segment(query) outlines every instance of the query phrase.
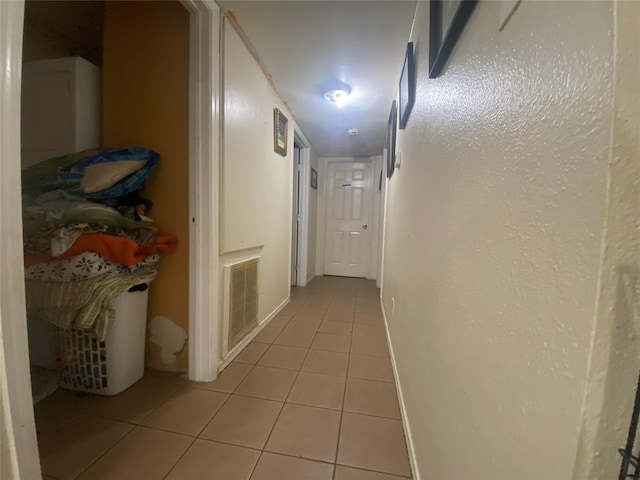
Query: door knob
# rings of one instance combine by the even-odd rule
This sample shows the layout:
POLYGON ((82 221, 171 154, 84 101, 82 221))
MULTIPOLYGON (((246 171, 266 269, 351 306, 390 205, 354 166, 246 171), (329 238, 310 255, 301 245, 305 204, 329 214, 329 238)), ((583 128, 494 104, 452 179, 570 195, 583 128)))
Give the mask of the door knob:
POLYGON ((362 228, 365 230, 368 228, 368 225, 365 224, 365 226, 364 224, 362 228))

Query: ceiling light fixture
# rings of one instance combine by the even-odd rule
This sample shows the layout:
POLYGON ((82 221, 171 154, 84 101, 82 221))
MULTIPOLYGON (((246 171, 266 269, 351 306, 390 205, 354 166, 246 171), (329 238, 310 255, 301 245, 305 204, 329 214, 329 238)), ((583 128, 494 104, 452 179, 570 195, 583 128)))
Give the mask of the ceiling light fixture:
POLYGON ((351 128, 347 130, 347 134, 350 136, 355 136, 359 134, 359 132, 357 128, 351 128))
POLYGON ((324 93, 324 98, 331 103, 335 103, 338 108, 342 108, 345 104, 351 90, 349 86, 344 83, 337 88, 329 90, 324 93))

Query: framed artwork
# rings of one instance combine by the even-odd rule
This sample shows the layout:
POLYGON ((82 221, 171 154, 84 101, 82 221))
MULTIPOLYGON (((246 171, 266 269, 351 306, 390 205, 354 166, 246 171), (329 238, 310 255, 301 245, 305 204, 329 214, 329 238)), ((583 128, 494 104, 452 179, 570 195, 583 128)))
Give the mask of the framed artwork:
POLYGON ((400 117, 399 128, 404 129, 406 125, 415 101, 415 93, 416 85, 413 43, 408 43, 399 86, 399 115, 400 117))
POLYGON ((312 188, 317 190, 317 172, 312 166, 311 171, 311 178, 310 176, 311 182, 311 186, 312 188))
POLYGON ((462 32, 476 5, 479 0, 430 0, 430 28, 429 75, 430 79, 439 76, 446 63, 449 56, 462 32))
POLYGON ((274 151, 283 156, 287 156, 288 136, 288 120, 278 108, 274 108, 274 151))
POLYGON ((397 105, 396 101, 393 101, 389 118, 388 123, 387 136, 386 140, 387 154, 386 162, 387 166, 387 177, 391 178, 394 172, 395 166, 395 151, 396 141, 397 119, 397 105))

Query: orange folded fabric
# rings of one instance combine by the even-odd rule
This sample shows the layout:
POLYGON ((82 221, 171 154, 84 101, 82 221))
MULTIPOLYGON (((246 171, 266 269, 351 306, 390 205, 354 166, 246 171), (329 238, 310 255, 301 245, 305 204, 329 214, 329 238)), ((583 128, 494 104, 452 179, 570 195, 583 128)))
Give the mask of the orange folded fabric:
POLYGON ((144 245, 140 245, 134 241, 127 238, 101 233, 85 233, 80 236, 64 254, 54 257, 50 254, 25 255, 25 267, 48 261, 62 259, 89 251, 94 252, 112 261, 123 265, 130 266, 138 264, 147 254, 171 252, 177 248, 177 237, 159 234, 155 242, 144 245))

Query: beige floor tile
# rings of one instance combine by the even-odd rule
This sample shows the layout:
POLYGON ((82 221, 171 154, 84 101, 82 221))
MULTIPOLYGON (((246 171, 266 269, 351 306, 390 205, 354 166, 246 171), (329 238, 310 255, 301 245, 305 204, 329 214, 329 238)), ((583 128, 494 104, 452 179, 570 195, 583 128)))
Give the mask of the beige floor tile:
POLYGON ((357 323, 369 324, 378 325, 384 325, 383 317, 381 312, 376 314, 366 313, 358 313, 360 312, 354 314, 354 322, 357 323))
POLYGON ((252 340, 259 343, 265 343, 269 344, 273 342, 278 335, 280 334, 281 330, 280 328, 276 328, 267 326, 262 329, 262 331, 252 340))
POLYGON ((349 358, 348 354, 344 353, 316 350, 310 350, 301 369, 303 371, 323 374, 335 376, 346 376, 349 358))
POLYGON ((311 346, 311 349, 341 352, 348 353, 350 348, 351 336, 349 335, 340 335, 325 333, 317 333, 311 346))
POLYGON ((279 345, 271 345, 260 359, 257 364, 263 366, 280 368, 294 370, 299 370, 306 356, 308 349, 304 348, 279 345))
POLYGON ((140 423, 145 426, 193 436, 197 436, 227 399, 229 394, 197 389, 188 389, 177 392, 149 416, 140 423))
POLYGON ((354 378, 350 378, 347 380, 344 404, 344 411, 400 419, 400 413, 395 384, 354 378))
POLYGON ((355 308, 356 301, 356 297, 351 297, 339 296, 334 298, 329 306, 330 309, 337 311, 354 312, 355 308))
POLYGON ((329 309, 323 318, 325 320, 338 322, 342 322, 353 323, 354 317, 354 313, 352 312, 337 311, 329 309))
POLYGON ((296 376, 296 371, 267 367, 255 366, 235 391, 236 394, 272 400, 281 401, 285 400, 294 381, 296 376))
POLYGON ((292 328, 295 327, 306 328, 310 329, 317 330, 320 325, 322 321, 321 318, 314 318, 295 316, 289 324, 292 328))
POLYGON ((371 300, 374 301, 379 301, 380 297, 380 289, 376 288, 367 288, 366 286, 358 289, 357 299, 361 301, 371 300))
POLYGON ((198 439, 191 446, 167 476, 165 480, 200 480, 204 479, 217 480, 248 480, 260 455, 260 451, 198 439))
POLYGON ((325 408, 341 410, 345 387, 345 378, 307 372, 300 372, 287 399, 288 403, 300 404, 325 408))
POLYGON ((282 402, 232 395, 202 432, 199 437, 259 449, 263 448, 281 410, 282 402))
POLYGON ((334 321, 324 320, 319 327, 318 331, 323 333, 342 334, 351 334, 353 328, 353 324, 349 322, 340 322, 334 321))
POLYGON ((268 324, 267 326, 271 328, 284 328, 291 319, 293 315, 289 315, 279 314, 271 320, 268 324))
POLYGON ((129 424, 82 414, 80 414, 61 431, 53 431, 43 435, 39 440, 40 461, 43 472, 60 480, 73 479, 88 467, 113 445, 126 435, 134 426, 129 424))
POLYGON ((191 444, 194 438, 186 436, 143 427, 137 427, 113 447, 79 477, 79 480, 88 480, 107 479, 120 480, 161 479, 165 476, 191 444))
POLYGON ((348 373, 348 377, 358 378, 362 379, 392 382, 394 381, 390 358, 359 355, 351 354, 350 357, 348 373))
POLYGON ((226 393, 232 393, 249 373, 253 367, 252 365, 237 363, 231 363, 223 371, 221 371, 215 381, 198 384, 198 388, 215 391, 226 393))
POLYGON ((386 338, 386 333, 385 328, 383 324, 376 325, 372 324, 354 323, 353 336, 360 336, 376 338, 386 338))
POLYGON ((316 303, 318 304, 310 303, 314 300, 310 299, 296 312, 296 315, 313 317, 318 315, 323 316, 329 306, 329 302, 323 303, 316 303))
POLYGON ((251 342, 234 358, 233 362, 249 364, 255 364, 265 352, 269 346, 269 344, 253 342, 251 342))
POLYGON ((34 410, 36 424, 36 428, 38 435, 43 435, 51 431, 55 431, 68 425, 80 415, 81 411, 79 405, 83 399, 78 398, 74 392, 58 389, 54 393, 35 405, 34 410))
POLYGON ((290 316, 294 315, 302 306, 303 302, 293 301, 292 301, 284 307, 280 312, 281 315, 290 316))
POLYGON ((410 471, 402 424, 400 420, 361 415, 345 412, 342 419, 338 456, 337 463, 344 465, 386 473, 406 476, 410 475, 410 471))
POLYGON ((351 354, 357 354, 375 356, 386 357, 390 356, 386 338, 380 338, 357 336, 353 336, 351 346, 351 354))
POLYGON ((299 325, 291 325, 284 328, 282 332, 278 336, 273 343, 279 345, 291 346, 308 348, 312 343, 315 332, 315 328, 309 326, 299 325))
POLYGON ((335 461, 336 451, 340 422, 340 412, 326 409, 289 404, 285 404, 264 450, 304 458, 331 462, 335 461))
POLYGON ((410 477, 403 477, 358 469, 337 465, 334 479, 337 480, 405 480, 410 477))
POLYGON ((324 463, 285 456, 264 452, 260 458, 253 474, 250 480, 332 480, 333 476, 334 465, 324 463))
POLYGON ((316 309, 324 309, 326 310, 332 301, 334 295, 330 294, 325 295, 313 295, 306 301, 301 310, 307 309, 311 310, 316 309))
POLYGON ((153 380, 167 382, 175 384, 179 387, 188 387, 195 382, 189 381, 186 373, 162 371, 150 369, 145 369, 144 377, 153 380))
POLYGON ((358 313, 379 314, 381 310, 380 302, 379 300, 375 301, 363 301, 357 300, 355 308, 355 312, 358 313))
POLYGON ((176 383, 163 381, 149 377, 143 377, 141 380, 123 392, 115 396, 107 396, 89 395, 78 400, 78 409, 86 413, 131 423, 139 423, 158 407, 180 388, 176 383))
POLYGON ((322 308, 323 309, 311 309, 301 310, 296 313, 294 317, 295 318, 309 320, 320 320, 325 316, 326 309, 322 308))

